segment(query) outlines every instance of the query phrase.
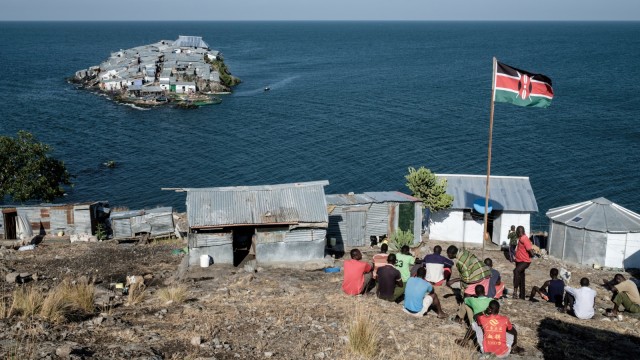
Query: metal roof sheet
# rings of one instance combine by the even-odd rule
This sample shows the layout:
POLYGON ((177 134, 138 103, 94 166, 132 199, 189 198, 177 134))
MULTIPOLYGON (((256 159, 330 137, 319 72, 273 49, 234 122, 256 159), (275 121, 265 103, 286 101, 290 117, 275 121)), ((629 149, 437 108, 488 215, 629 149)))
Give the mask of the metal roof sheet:
POLYGON ((187 216, 190 227, 215 227, 241 225, 245 224, 249 225, 287 223, 328 223, 324 190, 324 186, 328 185, 328 180, 314 182, 272 185, 207 188, 185 188, 180 191, 187 191, 187 216))
POLYGON ((208 44, 202 40, 202 37, 198 36, 186 36, 180 35, 178 39, 174 41, 173 46, 184 47, 194 47, 209 48, 208 44))
POLYGON ((601 197, 596 199, 579 203, 551 209, 547 211, 546 216, 553 220, 576 228, 602 232, 640 232, 640 215, 601 197))
POLYGON ((362 194, 332 194, 326 195, 327 203, 331 205, 353 205, 377 203, 390 202, 420 202, 420 200, 414 197, 395 191, 391 191, 387 192, 366 192, 362 194))
MULTIPOLYGON (((537 212, 538 208, 536 200, 528 177, 498 176, 491 176, 490 181, 490 201, 494 210, 530 212, 537 212)), ((441 174, 436 174, 437 179, 446 179, 448 184, 446 192, 454 197, 452 209, 473 209, 473 203, 479 199, 484 199, 486 195, 486 175, 441 174)))

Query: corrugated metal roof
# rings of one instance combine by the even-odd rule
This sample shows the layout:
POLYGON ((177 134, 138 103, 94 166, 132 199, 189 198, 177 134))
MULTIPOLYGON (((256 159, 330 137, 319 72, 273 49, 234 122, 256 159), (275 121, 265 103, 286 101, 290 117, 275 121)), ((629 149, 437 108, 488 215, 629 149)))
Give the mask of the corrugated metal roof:
POLYGON ((180 35, 178 39, 173 43, 173 46, 184 47, 194 47, 209 48, 208 44, 202 40, 202 37, 198 36, 186 36, 180 35))
POLYGON ((353 205, 377 203, 390 202, 420 202, 420 200, 411 196, 395 191, 388 192, 366 192, 362 194, 332 194, 326 195, 327 203, 331 205, 353 205))
POLYGON ((553 220, 576 228, 602 232, 640 232, 640 215, 601 197, 596 199, 584 202, 551 209, 547 211, 546 216, 553 220))
POLYGON ((329 183, 326 181, 273 185, 206 188, 192 188, 180 189, 187 192, 186 200, 188 221, 191 227, 229 226, 246 224, 309 223, 324 223, 328 222, 324 189, 329 183))
MULTIPOLYGON (((536 200, 528 177, 498 176, 491 176, 490 183, 490 201, 494 210, 530 212, 537 212, 538 208, 536 200)), ((473 203, 479 199, 484 199, 486 195, 486 175, 437 174, 436 177, 440 179, 446 179, 448 184, 446 192, 454 197, 452 207, 454 209, 473 209, 473 203)))

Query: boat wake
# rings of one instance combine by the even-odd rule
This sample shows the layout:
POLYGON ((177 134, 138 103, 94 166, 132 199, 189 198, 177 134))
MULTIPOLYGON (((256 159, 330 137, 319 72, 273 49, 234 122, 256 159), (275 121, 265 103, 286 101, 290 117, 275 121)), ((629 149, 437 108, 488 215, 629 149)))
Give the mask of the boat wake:
POLYGON ((136 110, 145 111, 151 110, 151 108, 147 108, 136 106, 135 104, 127 103, 118 103, 121 105, 130 107, 136 110))
POLYGON ((253 96, 258 95, 264 93, 267 88, 270 91, 277 90, 283 88, 294 80, 300 77, 299 75, 294 75, 296 76, 291 76, 274 83, 265 84, 263 87, 256 89, 242 91, 238 92, 233 92, 234 96, 242 96, 240 97, 249 96, 253 96))

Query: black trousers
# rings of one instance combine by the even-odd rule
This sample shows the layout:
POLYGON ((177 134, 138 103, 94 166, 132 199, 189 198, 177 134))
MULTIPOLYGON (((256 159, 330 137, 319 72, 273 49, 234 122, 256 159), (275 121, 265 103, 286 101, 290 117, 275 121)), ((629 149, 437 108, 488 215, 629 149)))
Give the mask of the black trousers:
POLYGON ((525 299, 525 270, 530 266, 530 262, 516 262, 516 266, 513 271, 514 275, 514 291, 519 291, 519 295, 520 299, 525 299))

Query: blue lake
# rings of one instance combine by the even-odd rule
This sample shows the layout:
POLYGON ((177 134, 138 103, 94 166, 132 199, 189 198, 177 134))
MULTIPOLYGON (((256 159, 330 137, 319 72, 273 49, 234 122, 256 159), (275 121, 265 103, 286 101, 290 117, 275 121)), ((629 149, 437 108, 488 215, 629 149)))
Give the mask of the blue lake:
POLYGON ((24 128, 54 147, 54 155, 64 161, 75 176, 75 186, 61 202, 108 200, 112 205, 136 208, 170 205, 184 210, 184 194, 160 190, 164 187, 203 187, 270 184, 329 179, 328 193, 398 190, 408 192, 403 180, 409 166, 425 166, 437 173, 486 174, 492 56, 510 65, 549 76, 554 81, 555 99, 549 109, 531 109, 496 103, 492 171, 494 175, 529 176, 541 211, 533 226, 540 228, 547 223, 543 215, 550 208, 603 196, 636 212, 640 211, 640 110, 640 23, 371 22, 0 22, 0 135, 12 135, 24 128), (175 39, 180 35, 200 35, 215 49, 222 51, 230 71, 244 81, 232 95, 224 96, 222 104, 190 111, 168 108, 140 111, 67 84, 66 78, 107 58, 111 52, 166 39, 175 39), (113 159, 120 165, 112 170, 99 165, 113 159))

